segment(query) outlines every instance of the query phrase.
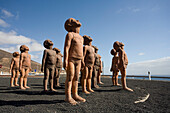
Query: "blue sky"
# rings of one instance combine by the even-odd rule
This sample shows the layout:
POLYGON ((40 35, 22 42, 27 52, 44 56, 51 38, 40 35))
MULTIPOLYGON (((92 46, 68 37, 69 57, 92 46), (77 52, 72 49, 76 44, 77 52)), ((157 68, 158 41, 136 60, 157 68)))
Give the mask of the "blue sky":
POLYGON ((125 45, 125 50, 128 56, 129 61, 129 65, 127 69, 128 74, 146 74, 149 69, 152 74, 162 75, 170 75, 170 22, 167 20, 170 20, 170 0, 101 0, 88 0, 84 1, 80 0, 72 0, 70 1, 62 0, 5 0, 0 0, 0 49, 6 50, 10 52, 19 51, 18 47, 23 44, 30 46, 30 54, 32 55, 32 59, 36 61, 41 63, 43 48, 42 44, 45 39, 51 39, 54 43, 54 47, 58 48, 63 52, 64 43, 66 32, 64 28, 64 23, 68 18, 72 17, 78 19, 82 24, 80 35, 87 35, 92 36, 93 40, 92 44, 97 46, 99 49, 99 54, 101 55, 104 62, 105 70, 104 69, 105 74, 109 74, 112 56, 110 55, 110 51, 112 47, 114 41, 122 41, 125 45))

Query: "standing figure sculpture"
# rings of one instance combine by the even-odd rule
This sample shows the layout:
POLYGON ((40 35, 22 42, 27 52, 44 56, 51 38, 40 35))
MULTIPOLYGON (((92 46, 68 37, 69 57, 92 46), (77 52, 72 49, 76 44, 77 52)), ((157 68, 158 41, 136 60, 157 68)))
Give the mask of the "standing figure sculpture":
POLYGON ((99 87, 97 84, 97 77, 99 72, 100 66, 99 55, 97 54, 98 50, 98 48, 94 46, 93 46, 95 50, 95 52, 94 57, 95 57, 93 69, 92 82, 92 87, 96 88, 100 88, 99 87))
POLYGON ((110 53, 112 53, 110 54, 114 56, 112 59, 112 63, 110 71, 113 73, 112 80, 113 85, 116 86, 120 86, 120 84, 118 84, 118 75, 119 71, 118 66, 119 60, 118 55, 115 49, 112 49, 110 53))
POLYGON ((116 41, 117 42, 114 42, 113 46, 115 50, 119 53, 119 57, 117 58, 119 58, 119 62, 118 69, 120 70, 121 74, 121 80, 123 88, 124 89, 129 91, 133 91, 133 90, 127 87, 126 82, 126 70, 128 63, 128 59, 126 54, 124 50, 124 44, 120 42, 116 41))
POLYGON ((65 23, 65 28, 68 32, 65 39, 64 52, 64 66, 63 66, 67 73, 67 75, 65 83, 65 101, 66 101, 73 105, 75 105, 78 103, 75 101, 85 102, 86 100, 78 95, 78 85, 79 75, 81 67, 81 62, 84 66, 83 55, 83 44, 84 40, 82 36, 79 34, 80 30, 81 24, 78 20, 76 20, 73 18, 69 18, 65 23), (72 92, 72 97, 71 94, 71 90, 72 92))
POLYGON ((101 78, 102 68, 103 65, 102 64, 101 56, 98 54, 100 64, 99 69, 99 71, 97 77, 97 83, 99 84, 103 84, 105 83, 101 82, 101 78))
POLYGON ((89 36, 85 35, 83 36, 84 40, 84 46, 85 44, 84 49, 84 51, 83 56, 84 54, 84 59, 85 67, 84 67, 82 76, 81 80, 82 88, 82 92, 87 93, 85 94, 90 94, 90 92, 94 92, 91 88, 91 82, 92 74, 94 63, 94 48, 92 46, 92 38, 89 36), (87 91, 86 88, 86 82, 87 84, 87 91))
POLYGON ((20 56, 19 52, 14 52, 13 55, 13 57, 11 61, 10 70, 10 74, 12 72, 10 83, 11 88, 12 87, 17 86, 20 86, 18 84, 19 70, 19 64, 20 56), (13 83, 14 81, 14 85, 13 83))
POLYGON ((59 82, 60 74, 62 70, 62 59, 63 55, 61 54, 59 49, 58 48, 54 48, 52 49, 56 51, 56 64, 54 78, 54 87, 61 87, 59 82))
POLYGON ((29 48, 25 45, 21 45, 20 48, 21 53, 20 56, 20 64, 19 62, 20 70, 20 75, 21 73, 20 80, 20 84, 19 84, 21 89, 31 88, 27 86, 27 80, 28 74, 31 70, 31 56, 32 55, 28 54, 29 48))
POLYGON ((55 69, 56 61, 56 52, 52 49, 53 47, 53 42, 50 40, 45 40, 43 44, 46 49, 44 51, 43 55, 42 64, 41 71, 44 72, 44 79, 43 81, 44 91, 47 91, 48 90, 47 85, 48 83, 48 79, 49 77, 50 91, 56 91, 53 87, 53 82, 55 69))

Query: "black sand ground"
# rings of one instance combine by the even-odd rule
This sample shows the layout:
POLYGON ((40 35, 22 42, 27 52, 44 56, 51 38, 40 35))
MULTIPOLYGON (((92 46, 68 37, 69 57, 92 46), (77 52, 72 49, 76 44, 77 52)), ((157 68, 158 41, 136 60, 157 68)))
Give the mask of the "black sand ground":
POLYGON ((61 77, 62 88, 58 89, 58 93, 46 93, 46 94, 42 92, 42 84, 43 78, 29 78, 28 83, 31 88, 24 91, 17 88, 9 88, 9 82, 10 78, 6 78, 0 77, 0 113, 24 113, 33 112, 40 113, 38 112, 45 113, 71 112, 75 113, 78 112, 91 113, 98 112, 102 112, 104 113, 109 112, 111 113, 116 112, 120 113, 121 112, 131 113, 132 112, 150 112, 157 113, 166 112, 166 113, 170 112, 170 82, 159 81, 137 80, 127 80, 128 86, 133 89, 135 89, 133 93, 122 90, 121 87, 113 87, 111 82, 111 78, 102 78, 102 81, 106 84, 100 85, 101 87, 100 89, 96 89, 95 92, 89 95, 83 94, 81 91, 81 87, 79 87, 79 94, 87 100, 87 102, 83 103, 73 106, 63 101, 65 97, 64 92, 64 84, 65 78, 61 77), (133 102, 137 100, 141 97, 145 97, 148 93, 150 96, 145 102, 136 104, 133 102))

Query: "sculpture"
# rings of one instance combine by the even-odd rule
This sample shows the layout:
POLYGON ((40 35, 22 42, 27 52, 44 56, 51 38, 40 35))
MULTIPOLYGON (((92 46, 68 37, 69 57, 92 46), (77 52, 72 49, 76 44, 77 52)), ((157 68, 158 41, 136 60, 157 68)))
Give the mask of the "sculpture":
POLYGON ((105 83, 101 82, 101 77, 102 69, 102 65, 101 56, 98 54, 100 64, 98 73, 97 78, 97 83, 99 84, 103 84, 105 83))
POLYGON ((110 53, 114 56, 112 59, 112 63, 110 71, 113 73, 112 80, 113 85, 118 86, 120 86, 120 84, 118 84, 118 72, 119 74, 118 64, 118 62, 119 64, 118 59, 119 61, 117 51, 114 49, 112 49, 110 53))
POLYGON ((20 80, 20 88, 22 89, 31 88, 27 86, 27 80, 28 74, 31 70, 31 56, 32 55, 28 54, 29 48, 25 45, 21 45, 20 47, 20 51, 21 51, 19 64, 20 70, 20 75, 21 73, 20 80))
POLYGON ((91 88, 91 82, 92 74, 94 63, 94 48, 92 46, 92 38, 89 36, 85 35, 83 36, 84 40, 84 46, 85 44, 84 49, 84 51, 83 56, 84 54, 84 59, 85 67, 84 67, 82 76, 81 80, 82 88, 82 92, 87 93, 85 94, 90 94, 90 92, 94 92, 91 88), (87 91, 86 88, 86 82, 87 84, 87 91))
POLYGON ((53 87, 53 82, 55 69, 56 61, 56 52, 52 49, 53 47, 53 42, 50 40, 45 40, 43 44, 46 49, 44 51, 43 55, 42 64, 41 71, 44 72, 44 79, 43 81, 44 91, 47 91, 48 90, 47 85, 48 83, 48 79, 49 77, 50 91, 56 91, 53 87))
POLYGON ((54 48, 52 49, 56 51, 56 64, 54 78, 54 87, 61 87, 59 82, 60 74, 62 70, 62 59, 63 55, 61 54, 59 49, 58 48, 54 48))
POLYGON ((100 67, 99 55, 97 54, 98 50, 98 48, 94 46, 93 46, 95 50, 95 55, 94 53, 95 58, 93 70, 92 81, 92 87, 96 88, 100 88, 99 87, 97 84, 97 77, 100 67))
POLYGON ((69 18, 65 23, 65 28, 68 32, 65 39, 64 52, 64 68, 67 72, 67 75, 65 83, 65 101, 66 101, 73 105, 75 105, 78 103, 75 101, 85 102, 86 100, 78 95, 78 84, 79 74, 81 67, 81 62, 84 66, 83 57, 83 41, 84 41, 82 36, 80 35, 79 35, 81 24, 78 20, 76 20, 73 18, 69 18), (72 91, 72 95, 74 96, 71 96, 71 89, 72 91))
POLYGON ((133 91, 133 90, 127 87, 126 82, 126 70, 128 63, 128 59, 126 54, 124 50, 124 44, 120 42, 116 41, 115 43, 114 41, 113 47, 119 54, 118 58, 119 58, 118 70, 119 69, 121 73, 121 80, 123 88, 124 89, 129 91, 133 91))
POLYGON ((11 61, 10 70, 10 74, 12 71, 12 74, 10 82, 10 86, 12 87, 16 86, 20 86, 18 84, 19 70, 19 64, 20 56, 19 52, 14 52, 13 55, 13 57, 11 61), (14 85, 13 83, 14 81, 14 85))

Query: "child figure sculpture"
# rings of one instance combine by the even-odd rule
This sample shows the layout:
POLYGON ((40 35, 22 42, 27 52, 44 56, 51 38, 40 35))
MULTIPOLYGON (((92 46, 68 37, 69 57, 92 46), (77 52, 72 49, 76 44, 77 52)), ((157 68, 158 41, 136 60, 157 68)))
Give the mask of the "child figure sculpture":
POLYGON ((118 68, 120 71, 122 76, 121 79, 122 84, 123 88, 124 89, 129 91, 133 91, 133 90, 127 87, 126 82, 126 70, 128 63, 128 59, 126 54, 124 50, 124 44, 120 42, 116 41, 117 42, 114 42, 113 46, 115 50, 119 53, 119 63, 118 68))
POLYGON ((99 84, 103 84, 105 83, 101 82, 101 77, 102 69, 102 65, 101 56, 98 54, 100 64, 98 73, 97 78, 97 83, 99 84))
POLYGON ((60 78, 60 74, 62 70, 62 59, 63 55, 61 54, 59 49, 58 48, 54 48, 52 49, 56 51, 56 64, 54 78, 54 87, 60 87, 59 78, 60 78))
POLYGON ((20 64, 19 62, 20 70, 20 75, 21 73, 20 80, 20 88, 22 89, 31 88, 27 86, 27 80, 28 74, 31 70, 31 56, 32 55, 28 54, 29 48, 25 45, 21 45, 20 48, 21 53, 20 56, 20 64))
POLYGON ((11 75, 10 85, 11 87, 18 86, 20 86, 18 84, 19 70, 19 64, 20 56, 19 52, 14 52, 13 55, 13 57, 11 61, 10 70, 10 74, 12 70, 12 77, 11 75), (13 83, 14 80, 14 85, 13 83))
POLYGON ((90 92, 94 92, 91 88, 91 81, 93 68, 94 62, 94 48, 92 46, 92 38, 89 36, 85 35, 83 36, 84 40, 84 46, 85 44, 84 49, 84 60, 85 66, 83 72, 82 81, 81 79, 82 87, 82 92, 87 93, 85 94, 90 94, 90 92), (86 88, 86 82, 87 84, 87 91, 86 88))
POLYGON ((97 54, 98 50, 98 48, 94 46, 93 46, 95 50, 95 52, 94 57, 95 57, 93 69, 92 82, 92 87, 96 88, 100 88, 99 87, 97 84, 97 77, 99 72, 100 66, 99 55, 97 54))
POLYGON ((65 23, 65 28, 68 32, 65 39, 64 52, 64 67, 67 73, 67 75, 65 83, 65 96, 66 94, 65 101, 66 101, 73 105, 75 105, 78 103, 75 101, 85 102, 86 100, 78 95, 78 84, 79 74, 81 67, 81 63, 84 64, 83 61, 83 42, 84 40, 82 36, 80 35, 79 35, 81 24, 78 20, 76 20, 73 18, 69 18, 65 23), (71 96, 71 89, 72 91, 72 95, 74 96, 71 96))
POLYGON ((112 49, 110 53, 114 56, 112 59, 112 63, 110 71, 113 72, 112 81, 113 85, 116 86, 120 86, 120 84, 118 84, 118 72, 119 74, 118 63, 119 63, 118 60, 119 62, 118 55, 115 49, 112 49))
POLYGON ((50 91, 56 91, 53 87, 53 82, 55 69, 56 61, 56 52, 52 49, 53 45, 53 42, 50 40, 45 40, 43 44, 46 49, 44 51, 42 62, 42 64, 41 71, 44 72, 44 78, 43 83, 44 87, 44 91, 47 91, 48 90, 47 86, 48 82, 48 79, 49 77, 50 91))

